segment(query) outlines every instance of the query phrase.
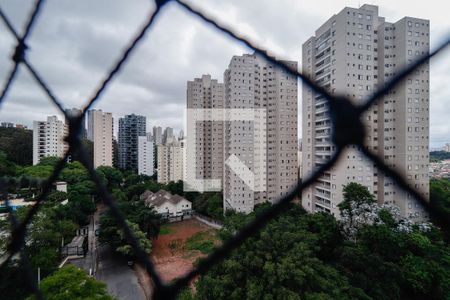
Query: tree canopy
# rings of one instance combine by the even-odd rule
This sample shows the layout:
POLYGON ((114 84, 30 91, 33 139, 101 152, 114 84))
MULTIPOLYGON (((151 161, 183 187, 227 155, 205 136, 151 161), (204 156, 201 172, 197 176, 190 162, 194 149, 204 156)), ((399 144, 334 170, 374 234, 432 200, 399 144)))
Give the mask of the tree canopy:
POLYGON ((444 160, 450 159, 450 152, 442 151, 434 151, 430 152, 430 162, 438 162, 444 160))
POLYGON ((11 161, 12 163, 23 166, 32 164, 32 158, 33 154, 32 149, 33 138, 33 134, 32 130, 17 128, 10 128, 0 127, 0 152, 4 152, 11 161))
MULTIPOLYGON (((368 221, 356 227, 355 238, 348 238, 345 231, 343 221, 338 221, 331 215, 323 213, 306 214, 301 207, 292 204, 285 212, 270 222, 259 232, 247 240, 219 264, 215 266, 198 280, 194 297, 198 299, 448 299, 450 295, 450 249, 443 239, 442 232, 434 226, 402 225, 404 220, 398 219, 387 209, 382 208, 371 212, 377 214, 377 222, 368 221)), ((358 214, 367 211, 354 209, 358 205, 372 208, 373 199, 362 186, 355 184, 347 185, 346 194, 347 204, 343 204, 343 209, 353 209, 354 217, 361 218, 358 214)), ((267 208, 264 204, 249 215, 235 214, 225 219, 225 226, 221 235, 224 240, 234 234, 236 230, 267 208)))
MULTIPOLYGON (((69 299, 80 300, 84 299, 113 300, 114 298, 107 293, 106 285, 89 276, 83 271, 71 265, 62 268, 42 280, 40 285, 40 289, 45 299, 54 300, 69 299)), ((35 299, 35 296, 31 296, 27 299, 30 300, 35 299)))

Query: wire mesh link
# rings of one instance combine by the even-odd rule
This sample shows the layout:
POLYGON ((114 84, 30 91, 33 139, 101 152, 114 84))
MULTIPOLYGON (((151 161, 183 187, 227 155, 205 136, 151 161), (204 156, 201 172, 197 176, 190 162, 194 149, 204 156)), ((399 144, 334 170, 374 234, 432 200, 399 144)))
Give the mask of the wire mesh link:
MULTIPOLYGON (((378 168, 393 179, 402 189, 413 195, 430 214, 435 216, 446 226, 450 226, 450 221, 434 211, 420 193, 409 185, 402 175, 388 166, 384 161, 365 147, 364 142, 366 135, 361 117, 368 109, 393 88, 399 84, 418 67, 429 62, 430 58, 439 53, 450 44, 450 38, 432 52, 424 56, 403 70, 378 90, 363 105, 354 105, 348 98, 334 96, 322 87, 314 83, 309 77, 272 56, 264 49, 259 47, 249 39, 240 35, 192 5, 180 0, 172 0, 178 5, 222 33, 252 49, 270 63, 291 75, 297 77, 317 94, 321 94, 329 105, 333 128, 332 140, 336 147, 336 151, 329 160, 318 168, 308 177, 300 182, 285 196, 276 200, 272 206, 242 228, 188 273, 169 284, 163 282, 150 258, 140 246, 113 197, 108 192, 90 161, 80 139, 81 124, 88 110, 98 99, 127 61, 130 55, 152 26, 168 0, 155 0, 156 7, 150 14, 142 27, 96 89, 92 96, 83 107, 81 116, 71 116, 66 113, 61 102, 52 91, 44 79, 28 60, 26 56, 27 47, 26 42, 34 26, 44 0, 37 0, 28 18, 23 35, 19 35, 0 6, 0 17, 17 42, 14 54, 11 58, 14 64, 5 81, 0 96, 0 106, 17 76, 20 64, 23 64, 51 101, 64 114, 69 124, 69 133, 66 139, 69 149, 63 158, 58 162, 49 178, 45 181, 42 191, 37 197, 35 203, 19 224, 11 210, 7 196, 5 202, 11 221, 11 240, 7 248, 8 254, 0 260, 0 268, 4 267, 15 254, 20 253, 22 260, 22 269, 29 289, 36 295, 37 299, 43 299, 40 291, 32 277, 32 269, 28 259, 24 253, 25 240, 27 229, 66 164, 70 154, 78 153, 81 163, 85 166, 92 181, 96 184, 100 196, 111 211, 137 256, 138 261, 145 266, 147 272, 151 277, 155 286, 154 299, 173 299, 195 277, 204 273, 227 256, 232 250, 237 248, 248 238, 255 234, 271 220, 282 213, 290 202, 307 187, 314 183, 323 173, 335 165, 345 148, 351 145, 356 145, 364 155, 375 163, 378 168)), ((0 182, 0 193, 6 194, 8 182, 0 182)))

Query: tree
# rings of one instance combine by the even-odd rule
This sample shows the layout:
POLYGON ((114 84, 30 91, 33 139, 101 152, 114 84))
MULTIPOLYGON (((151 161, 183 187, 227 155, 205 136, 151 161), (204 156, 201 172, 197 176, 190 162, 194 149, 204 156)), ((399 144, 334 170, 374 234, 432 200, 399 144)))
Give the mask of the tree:
MULTIPOLYGON (((68 299, 90 299, 109 300, 114 298, 107 293, 105 284, 96 280, 92 277, 88 276, 86 273, 72 265, 70 265, 60 269, 42 280, 40 285, 40 289, 45 299, 53 300, 68 299)), ((35 298, 33 295, 28 298, 30 300, 35 298)))
MULTIPOLYGON (((198 280, 196 287, 198 299, 447 299, 450 288, 450 253, 448 244, 444 244, 440 230, 432 226, 426 230, 420 226, 412 224, 408 231, 385 218, 388 211, 381 209, 383 215, 378 223, 369 223, 356 229, 357 240, 349 240, 341 230, 342 226, 333 216, 325 213, 307 214, 298 206, 291 204, 285 212, 268 223, 263 229, 244 241, 240 247, 232 252, 219 264, 214 266, 198 280)), ((225 241, 234 234, 242 225, 251 221, 269 205, 265 204, 248 215, 233 213, 225 219, 225 225, 221 237, 225 241)), ((359 207, 374 205, 367 201, 360 203, 359 207)))
POLYGON ((450 159, 450 153, 445 151, 434 151, 430 152, 430 162, 438 162, 443 160, 450 159))
POLYGON ((205 215, 217 220, 224 220, 223 209, 223 198, 221 193, 213 192, 206 192, 197 195, 192 202, 193 209, 197 212, 201 214, 205 215))
POLYGON ((5 152, 1 151, 0 152, 0 174, 4 176, 5 175, 9 175, 14 176, 16 173, 16 167, 13 162, 10 161, 7 156, 5 152))
MULTIPOLYGON (((139 197, 134 197, 130 201, 121 190, 114 190, 113 195, 116 200, 120 210, 124 215, 129 225, 139 240, 142 247, 148 252, 151 250, 151 243, 149 238, 156 236, 159 231, 159 226, 160 218, 156 213, 153 208, 146 206, 143 200, 140 200, 139 197)), ((100 224, 101 222, 99 240, 103 243, 108 243, 113 250, 128 257, 135 255, 131 246, 125 237, 122 227, 118 225, 117 221, 110 210, 100 218, 100 224)))
POLYGON ((109 191, 111 191, 116 188, 119 188, 123 181, 123 176, 120 170, 117 169, 112 167, 106 166, 101 166, 96 169, 96 171, 100 174, 101 174, 106 181, 105 183, 109 191))
MULTIPOLYGON (((323 262, 317 254, 323 251, 316 251, 327 245, 336 243, 336 238, 334 234, 327 234, 327 232, 336 232, 339 240, 343 238, 339 235, 339 226, 332 216, 324 214, 306 215, 302 208, 292 204, 287 211, 272 221, 261 231, 245 241, 241 247, 233 252, 221 263, 215 266, 205 275, 201 277, 197 284, 197 299, 325 299, 329 298, 338 299, 369 299, 360 289, 351 286, 347 279, 331 266, 323 262)), ((264 205, 248 216, 244 216, 247 223, 269 206, 264 205)), ((228 224, 225 230, 237 228, 228 224)))
POLYGON ((47 199, 46 200, 50 202, 59 203, 63 201, 68 199, 68 194, 65 192, 54 190, 55 191, 51 191, 47 197, 47 199))
MULTIPOLYGON (((147 238, 146 234, 142 232, 137 224, 126 221, 131 230, 134 234, 134 236, 138 241, 138 243, 143 250, 148 254, 151 250, 151 241, 147 238)), ((134 250, 133 248, 126 238, 125 234, 123 229, 118 229, 116 234, 119 234, 121 240, 120 243, 121 245, 116 248, 115 251, 127 257, 132 258, 135 256, 134 250)))
MULTIPOLYGON (((430 179, 430 205, 434 213, 431 216, 432 221, 438 225, 442 225, 442 220, 450 220, 450 179, 442 178, 440 179, 430 179)), ((442 226, 444 232, 446 236, 446 240, 450 242, 450 229, 446 226, 442 226)))
POLYGON ((43 157, 37 165, 29 166, 25 167, 18 172, 20 176, 21 175, 37 178, 41 178, 46 179, 51 175, 57 163, 59 162, 60 158, 56 157, 43 157))
POLYGON ((375 203, 375 199, 373 195, 369 191, 366 186, 353 182, 348 183, 350 184, 344 185, 343 190, 343 200, 338 206, 340 210, 341 216, 346 216, 349 220, 349 226, 352 227, 353 221, 353 213, 354 209, 357 209, 365 205, 370 205, 375 203))
POLYGON ((32 152, 33 134, 32 130, 16 128, 8 128, 0 127, 0 151, 5 153, 12 163, 23 166, 32 164, 32 152))
MULTIPOLYGON (((82 138, 81 143, 84 150, 87 155, 89 162, 92 166, 93 162, 93 142, 86 138, 82 138)), ((71 153, 72 155, 72 161, 81 161, 81 157, 80 157, 78 152, 74 152, 76 153, 71 153)))

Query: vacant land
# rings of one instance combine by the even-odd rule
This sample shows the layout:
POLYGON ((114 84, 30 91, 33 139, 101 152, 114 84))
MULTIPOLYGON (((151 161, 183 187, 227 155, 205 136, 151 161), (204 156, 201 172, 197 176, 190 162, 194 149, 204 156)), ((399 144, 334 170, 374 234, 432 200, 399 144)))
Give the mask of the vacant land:
POLYGON ((161 274, 163 281, 170 281, 186 273, 192 268, 193 264, 198 258, 202 257, 211 252, 213 248, 219 244, 219 240, 217 237, 217 230, 210 227, 194 219, 163 225, 163 229, 157 239, 153 240, 152 251, 152 258, 155 263, 157 271, 161 274))

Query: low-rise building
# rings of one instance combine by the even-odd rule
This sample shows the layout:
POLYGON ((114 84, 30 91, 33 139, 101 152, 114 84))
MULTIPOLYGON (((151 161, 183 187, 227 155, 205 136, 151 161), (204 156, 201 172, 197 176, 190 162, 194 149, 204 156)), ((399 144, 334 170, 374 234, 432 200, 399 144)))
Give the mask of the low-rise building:
POLYGON ((146 205, 154 208, 157 213, 164 219, 168 220, 169 222, 174 221, 182 220, 187 218, 191 218, 193 212, 192 209, 192 203, 184 198, 178 195, 172 195, 169 191, 161 190, 155 193, 147 190, 140 196, 140 200, 144 200, 146 205))

